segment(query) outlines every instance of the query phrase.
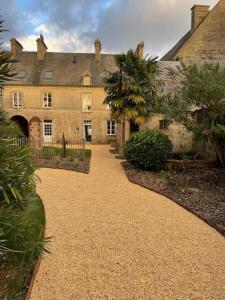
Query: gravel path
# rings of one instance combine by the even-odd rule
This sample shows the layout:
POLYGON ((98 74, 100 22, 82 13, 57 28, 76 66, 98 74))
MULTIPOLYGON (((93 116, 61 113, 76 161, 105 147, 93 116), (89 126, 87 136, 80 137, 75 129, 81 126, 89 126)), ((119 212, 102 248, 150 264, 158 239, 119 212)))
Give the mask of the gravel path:
POLYGON ((57 300, 116 299, 127 300, 131 299, 176 300, 196 299, 225 300, 225 239, 213 229, 191 214, 164 197, 128 182, 120 163, 109 151, 109 146, 92 146, 92 153, 91 170, 89 175, 67 171, 43 169, 38 172, 43 182, 38 186, 38 191, 45 204, 47 219, 47 236, 54 236, 51 245, 52 254, 44 256, 32 291, 31 300, 57 300))

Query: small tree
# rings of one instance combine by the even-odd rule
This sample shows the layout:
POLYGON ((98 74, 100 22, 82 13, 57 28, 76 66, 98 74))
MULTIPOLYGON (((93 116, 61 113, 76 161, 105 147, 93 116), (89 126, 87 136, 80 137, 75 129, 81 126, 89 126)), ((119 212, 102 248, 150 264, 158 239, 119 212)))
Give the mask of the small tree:
POLYGON ((144 123, 149 117, 149 115, 162 91, 162 81, 157 78, 160 73, 160 69, 159 64, 156 59, 147 58, 141 59, 135 54, 133 50, 129 50, 126 54, 116 55, 116 64, 119 71, 108 73, 104 80, 105 88, 107 95, 104 101, 104 104, 108 104, 111 108, 113 118, 117 121, 128 121, 138 125, 144 123))
POLYGON ((212 64, 206 63, 200 66, 195 65, 184 65, 183 63, 173 75, 181 77, 181 85, 177 90, 174 95, 169 95, 161 104, 161 112, 165 113, 167 117, 175 121, 181 122, 186 128, 194 133, 195 137, 206 139, 214 148, 217 154, 220 164, 225 168, 225 68, 220 68, 219 64, 212 64))

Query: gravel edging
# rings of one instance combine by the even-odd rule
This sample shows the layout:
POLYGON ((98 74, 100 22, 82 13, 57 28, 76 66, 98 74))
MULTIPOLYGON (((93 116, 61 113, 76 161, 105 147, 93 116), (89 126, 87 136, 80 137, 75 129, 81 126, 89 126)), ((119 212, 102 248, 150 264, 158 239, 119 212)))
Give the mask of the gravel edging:
POLYGON ((37 274, 40 267, 40 265, 42 260, 43 254, 43 250, 41 254, 40 254, 38 259, 35 265, 34 269, 32 273, 32 275, 26 295, 25 300, 29 300, 31 295, 32 290, 36 277, 37 274))
MULTIPOLYGON (((214 229, 221 235, 224 237, 225 237, 225 231, 212 222, 211 222, 194 211, 190 208, 183 204, 174 197, 172 197, 166 193, 162 191, 156 189, 152 187, 146 186, 146 185, 134 180, 130 175, 129 176, 128 169, 125 167, 130 164, 126 162, 121 162, 122 167, 129 181, 134 184, 151 191, 156 193, 165 197, 171 201, 175 202, 175 203, 200 219, 208 225, 214 229)), ((134 166, 133 168, 135 169, 134 166)))

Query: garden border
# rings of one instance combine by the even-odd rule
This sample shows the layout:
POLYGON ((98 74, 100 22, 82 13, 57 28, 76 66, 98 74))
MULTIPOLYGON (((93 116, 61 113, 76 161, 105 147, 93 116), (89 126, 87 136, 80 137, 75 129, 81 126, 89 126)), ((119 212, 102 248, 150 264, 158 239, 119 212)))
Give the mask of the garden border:
POLYGON ((192 211, 178 202, 174 199, 170 197, 169 197, 163 193, 159 192, 152 188, 149 188, 145 186, 142 184, 137 183, 128 177, 127 172, 126 174, 126 169, 124 167, 124 162, 121 162, 121 165, 128 180, 132 183, 143 188, 153 192, 164 197, 168 199, 187 211, 201 220, 206 224, 212 228, 214 230, 220 234, 223 238, 225 237, 223 233, 217 228, 211 224, 206 220, 204 219, 196 213, 192 211))
POLYGON ((69 169, 57 167, 43 166, 38 166, 37 170, 38 168, 38 170, 41 169, 51 169, 67 171, 82 173, 88 175, 90 172, 90 168, 89 166, 89 170, 85 172, 86 171, 83 171, 75 169, 73 170, 74 169, 69 169))

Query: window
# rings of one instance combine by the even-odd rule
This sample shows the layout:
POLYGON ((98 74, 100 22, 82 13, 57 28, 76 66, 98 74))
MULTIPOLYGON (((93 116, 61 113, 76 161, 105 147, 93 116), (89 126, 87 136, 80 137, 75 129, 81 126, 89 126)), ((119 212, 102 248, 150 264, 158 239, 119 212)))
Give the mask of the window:
POLYGON ((112 120, 108 121, 107 122, 107 135, 115 135, 116 133, 116 122, 112 120))
POLYGON ((13 92, 13 96, 12 94, 13 100, 13 107, 17 108, 22 107, 22 93, 20 92, 13 92))
POLYGON ((52 106, 52 94, 50 93, 44 93, 43 96, 43 107, 46 108, 51 108, 52 106))
POLYGON ((82 102, 83 112, 91 112, 92 110, 92 95, 90 94, 82 94, 82 102))
POLYGON ((163 119, 165 120, 160 120, 159 122, 160 124, 159 123, 160 130, 168 130, 169 128, 169 120, 163 119))
POLYGON ((25 78, 26 74, 26 71, 24 70, 19 70, 16 76, 18 78, 25 78))
POLYGON ((83 78, 83 85, 91 85, 91 77, 89 75, 85 75, 83 78))
POLYGON ((44 135, 44 142, 51 142, 52 140, 52 136, 53 132, 52 127, 52 120, 44 120, 44 129, 43 127, 44 131, 43 129, 44 133, 43 131, 44 135))
POLYGON ((85 72, 82 76, 82 84, 85 85, 91 85, 91 74, 89 72, 85 72))
POLYGON ((46 71, 44 75, 44 79, 52 79, 53 77, 53 72, 51 71, 46 71))

